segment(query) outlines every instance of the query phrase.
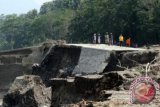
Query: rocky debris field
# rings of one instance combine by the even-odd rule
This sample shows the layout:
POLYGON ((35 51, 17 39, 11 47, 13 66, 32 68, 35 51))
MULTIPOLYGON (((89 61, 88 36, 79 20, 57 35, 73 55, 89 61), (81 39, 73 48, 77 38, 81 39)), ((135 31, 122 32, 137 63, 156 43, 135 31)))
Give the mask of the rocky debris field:
MULTIPOLYGON (((148 73, 148 75, 159 83, 160 81, 160 55, 158 50, 153 51, 148 51, 120 52, 118 51, 110 55, 106 67, 101 72, 97 73, 79 73, 72 75, 72 73, 62 73, 66 76, 62 76, 62 74, 58 73, 44 73, 47 70, 58 71, 62 70, 61 62, 57 65, 58 67, 49 65, 45 65, 44 61, 37 69, 36 67, 36 72, 32 75, 26 75, 17 77, 14 81, 8 92, 4 97, 2 106, 5 107, 160 107, 160 94, 159 90, 156 91, 156 95, 154 100, 148 104, 129 104, 130 98, 129 90, 132 82, 138 77, 146 75, 146 66, 151 62, 148 73), (48 66, 46 70, 45 67, 48 66), (43 72, 43 74, 40 73, 43 72)), ((54 57, 55 52, 54 50, 51 56, 52 62, 57 63, 53 60, 60 60, 54 57)), ((75 60, 74 66, 78 65, 77 60, 74 56, 75 60)), ((70 64, 73 66, 72 61, 65 64, 70 64)), ((69 59, 73 57, 68 53, 69 59)), ((66 60, 63 60, 64 65, 66 60)), ((47 58, 44 59, 48 62, 47 58)), ((63 66, 68 67, 68 65, 63 66)))
POLYGON ((39 76, 29 76, 25 75, 27 76, 21 76, 16 78, 14 82, 10 88, 9 92, 4 96, 3 101, 2 107, 50 107, 51 101, 51 88, 46 88, 42 82, 42 81, 39 76))
POLYGON ((95 74, 95 75, 78 76, 73 78, 54 78, 50 79, 50 85, 51 87, 46 88, 42 82, 42 80, 37 76, 28 75, 19 77, 18 76, 12 85, 7 95, 4 96, 3 101, 3 107, 150 107, 159 107, 160 103, 160 96, 159 98, 160 93, 158 91, 156 97, 150 104, 146 105, 135 104, 131 105, 129 103, 130 98, 129 91, 130 84, 134 79, 134 77, 142 75, 141 74, 141 73, 134 71, 129 71, 125 70, 127 71, 118 71, 106 73, 102 75, 95 74))

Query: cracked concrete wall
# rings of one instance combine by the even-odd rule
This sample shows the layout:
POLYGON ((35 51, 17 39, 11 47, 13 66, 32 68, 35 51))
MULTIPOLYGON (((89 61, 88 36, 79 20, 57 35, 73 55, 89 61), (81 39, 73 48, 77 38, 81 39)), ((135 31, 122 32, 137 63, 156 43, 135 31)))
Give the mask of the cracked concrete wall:
POLYGON ((63 77, 79 75, 84 74, 89 74, 102 73, 106 66, 107 66, 109 57, 110 57, 111 51, 102 50, 98 49, 94 49, 86 48, 75 46, 66 46, 60 45, 62 46, 58 46, 52 47, 51 51, 48 54, 42 62, 40 66, 41 68, 36 71, 38 72, 34 74, 39 75, 44 79, 42 80, 49 80, 49 78, 60 77, 65 78, 63 77))
POLYGON ((42 59, 43 60, 46 53, 45 54, 44 50, 48 51, 50 46, 43 46, 42 44, 42 46, 27 48, 20 49, 8 51, 2 52, 0 52, 0 91, 7 91, 10 86, 16 77, 19 76, 26 74, 31 74, 32 68, 33 63, 41 63, 42 59))
POLYGON ((86 74, 99 73, 103 72, 104 68, 107 66, 109 57, 110 57, 111 51, 101 50, 95 49, 85 48, 81 48, 81 52, 80 57, 78 64, 73 71, 73 74, 80 74, 84 73, 86 74))

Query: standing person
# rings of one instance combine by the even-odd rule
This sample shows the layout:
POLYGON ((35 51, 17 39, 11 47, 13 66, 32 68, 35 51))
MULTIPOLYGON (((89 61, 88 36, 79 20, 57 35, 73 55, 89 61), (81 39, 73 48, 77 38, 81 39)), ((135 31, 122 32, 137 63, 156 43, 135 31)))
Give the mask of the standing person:
POLYGON ((97 39, 96 35, 97 37, 96 33, 94 33, 93 38, 93 43, 96 44, 96 40, 97 39))
POLYGON ((110 33, 109 42, 110 45, 113 45, 113 35, 114 34, 110 33))
POLYGON ((101 42, 101 36, 99 32, 98 37, 98 44, 102 43, 101 42))
POLYGON ((124 39, 123 35, 121 34, 119 37, 120 46, 122 46, 124 39))
POLYGON ((126 46, 130 47, 131 45, 131 38, 128 38, 126 41, 126 46))
POLYGON ((106 32, 105 39, 105 44, 109 44, 109 36, 108 32, 106 32))

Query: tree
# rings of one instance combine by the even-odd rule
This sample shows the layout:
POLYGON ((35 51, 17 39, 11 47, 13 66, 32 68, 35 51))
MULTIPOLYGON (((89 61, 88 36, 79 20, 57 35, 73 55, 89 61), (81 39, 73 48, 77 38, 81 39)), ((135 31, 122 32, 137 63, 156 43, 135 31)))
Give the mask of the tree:
POLYGON ((17 27, 18 23, 18 20, 16 20, 17 16, 18 15, 15 14, 11 15, 7 15, 5 18, 5 22, 4 20, 3 24, 0 29, 2 34, 5 36, 6 40, 9 44, 7 45, 10 45, 10 49, 13 49, 15 36, 18 34, 18 25, 17 27))
POLYGON ((36 9, 34 9, 32 10, 28 12, 27 11, 26 18, 33 19, 37 17, 38 15, 38 13, 36 9))

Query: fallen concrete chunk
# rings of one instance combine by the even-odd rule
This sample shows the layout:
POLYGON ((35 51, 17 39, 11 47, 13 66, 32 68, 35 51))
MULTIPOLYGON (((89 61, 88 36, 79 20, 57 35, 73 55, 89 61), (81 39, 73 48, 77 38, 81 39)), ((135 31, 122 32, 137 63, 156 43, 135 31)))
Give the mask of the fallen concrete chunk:
POLYGON ((49 85, 55 88, 56 89, 68 84, 74 84, 74 78, 66 78, 68 79, 60 78, 53 78, 51 79, 50 80, 49 85))
POLYGON ((102 73, 108 63, 108 58, 110 57, 111 51, 101 50, 92 49, 88 48, 84 48, 75 46, 67 46, 63 45, 59 46, 57 45, 53 47, 52 47, 49 52, 40 65, 41 68, 42 69, 37 71, 39 72, 34 74, 39 75, 44 79, 42 80, 48 80, 51 78, 65 78, 68 76, 74 76, 78 74, 82 75, 85 74, 85 75, 92 74, 102 73))
POLYGON ((120 87, 124 82, 126 80, 124 76, 123 76, 117 72, 108 72, 110 73, 106 73, 103 75, 91 75, 83 76, 75 77, 75 83, 76 91, 80 93, 82 93, 89 96, 93 96, 97 94, 100 94, 102 90, 120 90, 120 87))
POLYGON ((63 105, 69 104, 73 104, 79 102, 83 97, 83 95, 79 93, 77 93, 73 79, 68 79, 70 80, 64 79, 51 79, 51 82, 53 82, 52 85, 53 83, 52 88, 52 102, 51 107, 67 107, 69 106, 65 106, 63 105), (55 83, 57 84, 54 84, 55 83))
POLYGON ((110 54, 113 52, 105 50, 100 50, 88 48, 81 48, 81 52, 79 60, 77 65, 73 71, 72 75, 73 74, 93 74, 102 73, 105 68, 108 64, 108 60, 110 56, 110 54))
POLYGON ((117 72, 111 72, 109 73, 105 73, 104 75, 96 85, 96 91, 99 92, 102 90, 111 90, 112 89, 119 90, 119 86, 123 84, 124 80, 124 78, 117 72))
POLYGON ((75 82, 76 90, 81 93, 83 93, 94 94, 96 90, 95 89, 96 85, 100 80, 103 76, 101 75, 89 75, 85 76, 81 76, 75 77, 75 82))
POLYGON ((26 76, 21 76, 16 78, 14 82, 10 88, 9 93, 4 96, 3 101, 3 107, 50 107, 51 103, 51 88, 47 88, 43 85, 42 81, 39 76, 34 76, 24 75, 26 76))

